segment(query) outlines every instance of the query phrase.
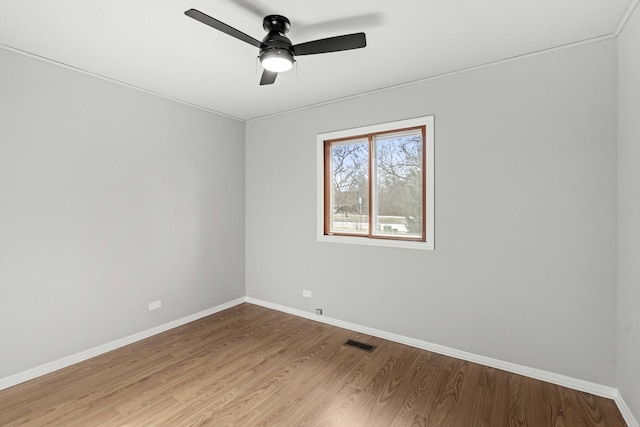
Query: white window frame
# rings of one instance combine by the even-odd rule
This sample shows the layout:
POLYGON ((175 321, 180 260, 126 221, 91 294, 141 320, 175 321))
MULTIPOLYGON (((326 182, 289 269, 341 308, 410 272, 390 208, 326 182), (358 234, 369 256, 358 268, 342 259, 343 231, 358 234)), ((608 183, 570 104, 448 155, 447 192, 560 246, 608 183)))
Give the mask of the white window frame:
POLYGON ((321 242, 340 243, 426 250, 435 250, 435 226, 434 215, 435 189, 434 180, 435 176, 434 145, 434 115, 422 117, 330 132, 317 134, 317 240, 321 242), (326 235, 324 228, 324 144, 326 140, 332 140, 373 133, 389 131, 396 129, 411 128, 425 125, 426 129, 425 151, 426 157, 425 173, 426 177, 426 204, 425 208, 426 222, 426 241, 422 242, 349 236, 326 235))

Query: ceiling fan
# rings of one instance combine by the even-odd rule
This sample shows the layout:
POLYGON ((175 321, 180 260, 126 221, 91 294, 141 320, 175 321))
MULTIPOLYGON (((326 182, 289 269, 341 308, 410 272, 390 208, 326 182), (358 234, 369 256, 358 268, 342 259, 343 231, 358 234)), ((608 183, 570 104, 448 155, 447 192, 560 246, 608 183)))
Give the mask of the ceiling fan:
POLYGON ((291 28, 290 22, 286 17, 279 15, 268 15, 263 20, 263 29, 269 33, 260 41, 218 20, 195 9, 185 11, 186 15, 211 27, 259 48, 259 58, 264 69, 259 85, 266 85, 274 83, 279 72, 285 72, 292 68, 296 56, 335 52, 366 47, 366 38, 363 32, 331 37, 293 45, 285 35, 291 28))

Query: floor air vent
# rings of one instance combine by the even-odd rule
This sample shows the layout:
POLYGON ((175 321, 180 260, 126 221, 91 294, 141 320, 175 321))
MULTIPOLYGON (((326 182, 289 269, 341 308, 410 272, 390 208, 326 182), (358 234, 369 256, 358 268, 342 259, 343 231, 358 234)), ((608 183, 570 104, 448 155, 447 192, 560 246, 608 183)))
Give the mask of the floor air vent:
POLYGON ((367 344, 350 339, 344 343, 344 345, 353 347, 364 350, 368 352, 373 352, 374 349, 375 351, 376 346, 367 344))

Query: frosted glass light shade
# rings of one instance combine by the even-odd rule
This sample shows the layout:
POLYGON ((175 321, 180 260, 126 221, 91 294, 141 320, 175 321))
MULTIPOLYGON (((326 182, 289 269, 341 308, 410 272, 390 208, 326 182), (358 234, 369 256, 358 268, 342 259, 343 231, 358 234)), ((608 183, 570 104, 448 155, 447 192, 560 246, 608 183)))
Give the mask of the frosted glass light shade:
POLYGON ((266 70, 274 72, 283 72, 287 71, 292 68, 293 62, 293 57, 289 51, 283 50, 274 50, 263 51, 260 55, 260 60, 262 65, 266 70))

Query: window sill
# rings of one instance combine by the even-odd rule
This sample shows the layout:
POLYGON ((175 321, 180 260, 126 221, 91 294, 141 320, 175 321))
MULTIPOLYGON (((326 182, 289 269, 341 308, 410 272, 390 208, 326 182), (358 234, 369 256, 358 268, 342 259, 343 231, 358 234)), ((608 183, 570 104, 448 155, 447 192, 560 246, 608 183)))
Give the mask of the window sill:
POLYGON ((363 237, 340 236, 328 235, 321 234, 323 235, 318 235, 318 241, 325 243, 334 243, 351 244, 371 246, 387 247, 408 249, 427 250, 434 250, 433 244, 430 242, 405 241, 401 240, 378 239, 363 237))

